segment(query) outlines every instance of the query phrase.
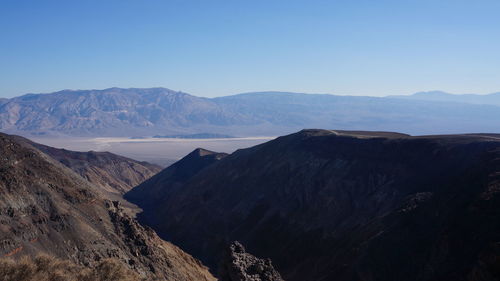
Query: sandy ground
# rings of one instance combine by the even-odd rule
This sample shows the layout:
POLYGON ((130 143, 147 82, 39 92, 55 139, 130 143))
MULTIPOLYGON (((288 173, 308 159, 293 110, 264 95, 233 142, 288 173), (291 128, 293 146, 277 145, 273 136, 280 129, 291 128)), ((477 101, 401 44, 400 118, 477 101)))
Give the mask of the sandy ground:
POLYGON ((167 166, 178 160, 197 148, 202 148, 218 152, 224 152, 231 153, 240 148, 247 148, 273 139, 276 137, 255 137, 215 139, 186 139, 154 138, 137 139, 121 138, 32 138, 33 141, 53 147, 77 151, 107 151, 138 160, 159 164, 163 166, 167 166))

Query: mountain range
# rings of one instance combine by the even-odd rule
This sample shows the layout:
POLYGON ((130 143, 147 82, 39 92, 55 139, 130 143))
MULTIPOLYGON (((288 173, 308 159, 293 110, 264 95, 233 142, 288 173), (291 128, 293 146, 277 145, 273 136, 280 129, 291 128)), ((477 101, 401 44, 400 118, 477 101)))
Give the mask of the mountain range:
POLYGON ((163 88, 131 89, 112 88, 103 90, 66 90, 48 94, 29 94, 9 99, 0 99, 0 131, 27 136, 43 135, 145 137, 157 135, 188 135, 204 133, 237 136, 275 136, 293 132, 305 128, 330 128, 356 130, 374 130, 397 131, 414 135, 423 134, 476 132, 500 132, 500 127, 497 122, 500 118, 500 94, 482 95, 453 95, 440 92, 429 92, 406 96, 371 97, 361 96, 340 96, 324 94, 306 94, 282 92, 260 92, 213 98, 203 98, 163 88))
POLYGON ((270 258, 285 280, 293 281, 324 280, 347 281, 402 280, 415 281, 460 280, 498 280, 500 276, 500 134, 480 134, 413 137, 402 133, 317 130, 302 130, 250 148, 239 150, 229 155, 198 149, 125 194, 125 198, 145 208, 139 217, 140 221, 152 227, 160 236, 173 242, 211 267, 216 268, 225 245, 235 240, 242 242, 252 253, 270 258))
POLYGON ((57 272, 57 264, 87 272, 91 269, 98 274, 114 275, 108 269, 140 276, 133 279, 150 280, 296 281, 323 280, 348 281, 354 280, 371 281, 386 280, 431 281, 444 280, 491 281, 500 279, 500 160, 500 134, 478 134, 411 136, 405 133, 308 129, 228 154, 199 148, 165 169, 151 164, 104 152, 77 152, 48 147, 18 136, 0 134, 0 253, 0 272, 19 272, 36 264, 57 272), (31 265, 22 257, 32 257, 31 265), (43 253, 51 258, 35 257, 43 253))
POLYGON ((400 98, 416 100, 437 101, 446 102, 450 102, 467 103, 474 104, 493 105, 500 106, 500 92, 496 93, 488 94, 484 95, 472 94, 452 94, 440 91, 431 91, 427 92, 419 92, 412 95, 408 95, 406 96, 402 95, 394 96, 389 97, 396 98, 400 98))

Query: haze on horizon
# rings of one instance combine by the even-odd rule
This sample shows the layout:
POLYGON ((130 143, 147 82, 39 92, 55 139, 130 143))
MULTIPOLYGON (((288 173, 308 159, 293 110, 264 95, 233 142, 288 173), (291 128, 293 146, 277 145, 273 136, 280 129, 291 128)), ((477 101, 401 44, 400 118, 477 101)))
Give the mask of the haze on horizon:
POLYGON ((258 91, 279 91, 382 96, 432 90, 440 90, 453 93, 473 93, 486 94, 500 91, 500 74, 497 70, 500 63, 500 19, 497 15, 500 2, 491 0, 467 1, 446 0, 442 1, 310 1, 147 1, 55 1, 20 0, 0 2, 0 62, 0 97, 11 97, 29 93, 44 93, 67 89, 101 89, 113 87, 135 88, 165 87, 199 96, 211 97, 258 91))

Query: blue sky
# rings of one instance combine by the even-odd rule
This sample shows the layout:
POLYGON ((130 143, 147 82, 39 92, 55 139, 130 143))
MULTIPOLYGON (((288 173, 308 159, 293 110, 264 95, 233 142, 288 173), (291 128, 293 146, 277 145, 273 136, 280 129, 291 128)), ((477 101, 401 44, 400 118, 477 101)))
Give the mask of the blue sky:
POLYGON ((0 0, 0 96, 9 97, 31 92, 49 92, 64 89, 97 89, 111 87, 148 87, 161 86, 201 96, 219 96, 243 92, 270 90, 361 95, 405 94, 423 90, 441 90, 457 93, 488 93, 500 90, 500 1, 420 0, 323 1, 227 0, 174 1, 136 0, 43 0, 0 0))

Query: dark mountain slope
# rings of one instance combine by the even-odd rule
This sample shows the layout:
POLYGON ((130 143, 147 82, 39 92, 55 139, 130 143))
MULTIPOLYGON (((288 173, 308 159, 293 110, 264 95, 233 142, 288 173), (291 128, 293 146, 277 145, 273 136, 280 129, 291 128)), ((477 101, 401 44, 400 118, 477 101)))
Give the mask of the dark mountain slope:
POLYGON ((123 196, 127 200, 138 205, 147 210, 140 214, 140 219, 150 225, 157 225, 163 223, 163 218, 158 216, 154 215, 156 205, 165 201, 172 194, 176 192, 178 188, 181 188, 184 183, 206 167, 222 159, 228 155, 224 153, 218 153, 198 148, 179 161, 165 169, 140 185, 134 188, 123 196), (167 184, 169 188, 163 188, 167 184))
POLYGON ((124 213, 118 204, 101 198, 99 190, 71 170, 35 148, 29 142, 25 142, 20 138, 0 133, 0 255, 18 259, 25 255, 34 255, 43 253, 63 259, 67 259, 82 265, 91 266, 97 265, 100 260, 107 258, 113 258, 145 277, 173 280, 213 280, 207 270, 196 260, 173 245, 160 239, 152 230, 144 228, 124 213))
POLYGON ((162 190, 170 195, 156 205, 146 217, 169 218, 154 226, 161 234, 210 265, 217 264, 217 256, 229 241, 239 240, 256 256, 270 257, 285 280, 489 280, 498 280, 500 264, 500 138, 496 135, 468 135, 413 137, 392 133, 349 132, 318 130, 306 130, 248 149, 240 150, 205 168, 185 182, 182 186, 172 186, 168 177, 160 181, 143 183, 141 189, 162 190))

